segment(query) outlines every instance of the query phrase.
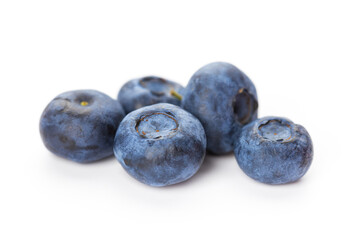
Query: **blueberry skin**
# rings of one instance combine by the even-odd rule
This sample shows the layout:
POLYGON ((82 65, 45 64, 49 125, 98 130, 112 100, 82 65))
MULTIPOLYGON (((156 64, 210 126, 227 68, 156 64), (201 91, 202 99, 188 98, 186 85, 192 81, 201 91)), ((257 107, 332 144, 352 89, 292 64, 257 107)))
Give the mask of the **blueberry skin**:
POLYGON ((275 117, 265 117, 252 122, 241 129, 240 137, 235 142, 235 146, 234 153, 237 161, 241 169, 250 177, 258 181, 269 184, 282 184, 296 181, 302 177, 307 171, 312 163, 313 155, 313 147, 311 138, 305 128, 300 125, 295 124, 291 121, 285 118, 275 117))
POLYGON ((43 141, 48 150, 61 157, 69 159, 76 162, 83 163, 92 162, 113 155, 113 140, 118 126, 125 115, 123 108, 118 102, 105 94, 94 90, 77 90, 63 93, 59 95, 49 103, 43 112, 40 121, 40 133, 43 141))
POLYGON ((224 154, 233 151, 233 141, 234 129, 237 129, 257 118, 258 99, 255 87, 251 81, 246 75, 233 65, 223 62, 215 62, 204 66, 197 71, 191 78, 185 90, 182 102, 182 107, 198 118, 202 124, 205 130, 207 138, 207 149, 214 154, 224 154))
POLYGON ((182 95, 184 88, 179 84, 159 77, 153 76, 146 76, 148 77, 139 78, 128 81, 120 90, 118 94, 118 100, 122 105, 126 113, 126 114, 142 107, 151 105, 159 103, 168 103, 180 106, 182 95))
POLYGON ((114 152, 116 157, 120 163, 129 174, 141 182, 151 186, 161 187, 174 184, 185 181, 194 175, 199 169, 204 159, 206 151, 206 138, 204 130, 200 122, 194 116, 177 106, 165 103, 161 103, 141 108, 130 113, 124 118, 119 127, 116 134, 114 148, 114 152))

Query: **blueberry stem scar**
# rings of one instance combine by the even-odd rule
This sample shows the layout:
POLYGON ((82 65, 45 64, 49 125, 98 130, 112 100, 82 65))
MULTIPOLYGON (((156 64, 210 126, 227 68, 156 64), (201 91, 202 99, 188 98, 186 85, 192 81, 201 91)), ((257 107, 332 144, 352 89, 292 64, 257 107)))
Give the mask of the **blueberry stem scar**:
POLYGON ((87 106, 88 104, 88 102, 87 101, 83 101, 79 104, 82 106, 87 106))
POLYGON ((182 100, 182 96, 177 92, 173 89, 171 89, 170 92, 171 96, 172 96, 177 99, 181 101, 182 100))
POLYGON ((159 97, 164 95, 164 88, 168 87, 169 84, 168 84, 166 80, 162 78, 149 76, 149 77, 142 78, 139 82, 141 86, 149 90, 154 95, 159 97), (159 85, 163 87, 161 87, 159 89, 159 85))

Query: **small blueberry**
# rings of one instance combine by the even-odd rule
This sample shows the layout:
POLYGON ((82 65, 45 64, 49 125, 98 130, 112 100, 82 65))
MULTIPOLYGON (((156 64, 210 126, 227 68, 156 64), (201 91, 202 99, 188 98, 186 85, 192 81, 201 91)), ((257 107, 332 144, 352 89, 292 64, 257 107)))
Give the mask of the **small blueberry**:
POLYGON ((313 147, 311 139, 305 128, 300 125, 295 124, 291 121, 285 118, 275 117, 267 117, 258 119, 243 127, 240 131, 239 137, 235 141, 235 146, 234 153, 237 161, 240 167, 247 175, 256 180, 264 183, 273 184, 282 184, 296 181, 302 177, 308 170, 311 164, 313 156, 313 147))
POLYGON ((124 118, 119 127, 116 134, 114 148, 114 152, 116 157, 120 163, 129 174, 141 182, 151 186, 165 186, 185 181, 194 175, 199 169, 204 159, 206 151, 206 138, 204 130, 200 122, 194 116, 177 106, 165 103, 161 103, 141 108, 130 113, 124 118))
POLYGON ((122 106, 115 100, 103 93, 93 90, 78 90, 63 93, 59 95, 49 103, 43 112, 40 121, 40 131, 42 139, 45 145, 50 151, 59 156, 81 163, 91 162, 113 155, 113 140, 118 126, 125 115, 122 106))
POLYGON ((185 90, 181 106, 198 118, 203 125, 207 136, 207 149, 214 154, 224 154, 233 151, 233 139, 234 129, 237 129, 257 118, 258 103, 256 90, 254 85, 248 77, 241 71, 233 65, 223 62, 215 62, 204 66, 197 71, 191 78, 185 90))
POLYGON ((118 94, 118 100, 122 105, 126 113, 133 111, 142 107, 152 105, 158 103, 170 103, 176 105, 180 105, 184 88, 179 84, 166 79, 154 76, 146 76, 148 77, 139 78, 128 81, 120 90, 118 94))

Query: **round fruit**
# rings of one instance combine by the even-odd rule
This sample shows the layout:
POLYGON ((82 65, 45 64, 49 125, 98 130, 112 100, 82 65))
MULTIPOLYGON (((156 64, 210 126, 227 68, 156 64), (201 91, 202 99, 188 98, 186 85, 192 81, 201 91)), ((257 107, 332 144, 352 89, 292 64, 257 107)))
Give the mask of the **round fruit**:
POLYGON ((205 156, 206 150, 206 138, 204 130, 200 122, 194 116, 177 106, 170 104, 163 103, 141 108, 130 113, 124 118, 119 127, 115 137, 114 152, 117 159, 128 173, 139 181, 152 186, 165 186, 182 182, 190 178, 197 172, 201 165, 205 156))
POLYGON ((114 138, 118 125, 125 115, 122 106, 115 100, 103 93, 93 90, 78 90, 63 93, 59 95, 49 103, 43 112, 40 121, 40 131, 43 142, 48 149, 55 154, 73 161, 82 163, 95 161, 112 155, 114 138))

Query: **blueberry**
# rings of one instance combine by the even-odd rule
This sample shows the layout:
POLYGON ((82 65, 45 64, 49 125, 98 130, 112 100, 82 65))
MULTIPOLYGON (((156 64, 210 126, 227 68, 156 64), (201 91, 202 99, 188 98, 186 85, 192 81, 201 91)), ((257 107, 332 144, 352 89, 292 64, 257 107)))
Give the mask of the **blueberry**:
POLYGON ((176 105, 180 105, 182 96, 181 95, 184 89, 182 86, 176 83, 159 77, 153 76, 149 76, 141 78, 134 79, 127 82, 120 90, 118 94, 118 100, 122 105, 126 113, 133 111, 142 107, 152 105, 158 103, 170 103, 176 105))
POLYGON ((115 156, 127 172, 132 176, 143 183, 153 186, 165 186, 182 182, 188 179, 196 173, 202 164, 206 151, 206 138, 204 130, 200 122, 194 116, 177 106, 165 103, 161 103, 150 106, 144 107, 130 113, 124 118, 119 127, 116 134, 114 148, 115 156))
POLYGON ((117 128, 124 115, 124 111, 121 105, 117 101, 102 93, 94 90, 78 90, 63 93, 59 95, 49 103, 43 112, 40 121, 40 131, 43 142, 48 149, 55 154, 73 161, 82 163, 95 161, 113 155, 113 141, 117 128))
POLYGON ((235 147, 234 152, 238 163, 241 168, 247 175, 256 180, 264 183, 273 184, 282 184, 296 181, 302 177, 307 171, 311 164, 313 156, 313 147, 311 139, 305 128, 300 125, 295 124, 291 121, 285 118, 275 117, 267 117, 253 121, 241 129, 240 137, 235 142, 235 147))
POLYGON ((234 129, 237 129, 257 118, 258 101, 255 87, 249 78, 237 68, 229 63, 221 62, 216 62, 207 65, 198 70, 191 78, 185 90, 182 102, 182 107, 198 118, 203 125, 207 136, 207 149, 211 152, 217 154, 224 154, 233 151, 233 137, 234 129))

